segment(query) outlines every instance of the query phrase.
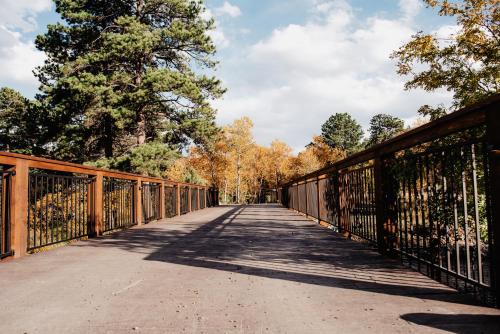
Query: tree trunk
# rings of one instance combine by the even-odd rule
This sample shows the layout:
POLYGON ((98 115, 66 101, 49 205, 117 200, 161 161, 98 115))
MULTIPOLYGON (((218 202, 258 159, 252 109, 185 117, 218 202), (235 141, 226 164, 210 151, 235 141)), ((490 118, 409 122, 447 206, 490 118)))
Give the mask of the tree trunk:
POLYGON ((104 126, 105 130, 104 139, 105 142, 103 143, 105 156, 107 158, 112 158, 113 156, 113 140, 114 132, 112 128, 112 122, 113 122, 112 118, 109 114, 105 116, 105 122, 104 126))
MULTIPOLYGON (((144 114, 144 108, 145 107, 141 106, 136 110, 137 128, 136 138, 138 146, 146 143, 146 118, 144 114)), ((141 84, 142 80, 143 64, 143 59, 139 59, 136 64, 135 75, 134 83, 138 89, 141 84)), ((144 0, 137 0, 136 2, 137 10, 136 15, 139 19, 142 15, 142 13, 144 6, 144 0)))
POLYGON ((241 169, 240 162, 240 155, 238 155, 237 160, 237 181, 236 196, 236 200, 237 204, 240 204, 240 185, 241 181, 240 170, 241 169))
POLYGON ((226 178, 224 181, 224 203, 227 204, 227 193, 228 183, 226 178))
POLYGON ((146 143, 146 123, 145 116, 143 110, 143 108, 140 108, 137 113, 137 132, 136 137, 138 146, 146 143))

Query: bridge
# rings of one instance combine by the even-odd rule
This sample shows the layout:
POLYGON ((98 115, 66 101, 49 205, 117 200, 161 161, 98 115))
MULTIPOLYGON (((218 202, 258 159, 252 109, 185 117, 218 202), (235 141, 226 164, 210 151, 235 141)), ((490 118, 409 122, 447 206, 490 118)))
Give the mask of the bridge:
POLYGON ((218 206, 127 230, 106 236, 73 243, 68 246, 3 263, 0 267, 2 286, 0 297, 5 306, 0 314, 0 327, 3 333, 70 333, 74 332, 109 333, 320 333, 403 332, 433 333, 439 330, 460 333, 492 333, 500 328, 500 310, 477 305, 473 299, 401 265, 398 260, 385 258, 366 243, 349 240, 318 225, 303 216, 276 205, 218 206))
POLYGON ((500 323, 500 248, 497 243, 500 230, 500 96, 448 115, 310 174, 291 181, 272 191, 275 204, 219 206, 217 189, 209 187, 0 151, 1 180, 0 185, 0 297, 4 306, 0 315, 0 332, 7 333, 83 332, 102 333, 142 332, 239 333, 451 332, 460 333, 497 333, 500 323))

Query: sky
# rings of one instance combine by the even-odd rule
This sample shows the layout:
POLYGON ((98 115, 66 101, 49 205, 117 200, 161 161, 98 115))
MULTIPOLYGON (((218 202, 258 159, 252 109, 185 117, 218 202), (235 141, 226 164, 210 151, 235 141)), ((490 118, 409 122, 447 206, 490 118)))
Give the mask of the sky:
MULTIPOLYGON (((424 7, 420 0, 206 0, 206 17, 214 17, 217 27, 210 33, 217 47, 216 59, 220 62, 214 73, 228 90, 222 99, 212 102, 217 111, 217 124, 224 125, 246 115, 254 121, 254 137, 260 145, 269 145, 273 139, 283 140, 297 152, 310 142, 313 135, 321 134, 321 124, 333 114, 339 112, 348 112, 367 129, 371 117, 381 112, 403 118, 409 126, 417 117, 417 109, 424 104, 450 104, 451 94, 445 91, 431 93, 418 90, 404 91, 405 78, 397 76, 394 61, 388 56, 418 31, 431 32, 443 37, 454 30, 454 22, 446 18, 439 17, 435 11, 424 7)), ((47 24, 60 21, 51 0, 0 0, 0 86, 7 86, 18 90, 27 97, 33 97, 37 91, 38 83, 31 71, 43 62, 45 56, 34 47, 35 36, 45 32, 47 24)))

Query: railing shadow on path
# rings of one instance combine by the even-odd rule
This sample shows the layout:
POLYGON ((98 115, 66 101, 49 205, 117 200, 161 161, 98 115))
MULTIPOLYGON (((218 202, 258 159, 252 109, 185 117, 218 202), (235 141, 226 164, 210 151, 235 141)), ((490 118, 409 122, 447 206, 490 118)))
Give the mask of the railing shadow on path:
POLYGON ((409 297, 463 304, 482 305, 470 296, 459 293, 401 265, 399 261, 383 257, 367 244, 349 240, 334 232, 318 226, 309 220, 277 205, 266 205, 264 215, 262 207, 251 205, 230 207, 228 212, 208 221, 173 221, 127 230, 103 237, 76 244, 75 247, 111 247, 143 254, 145 261, 154 261, 223 271, 322 286, 365 291, 374 293, 409 297))
POLYGON ((409 313, 401 316, 401 319, 420 325, 446 331, 450 333, 463 334, 492 333, 498 332, 500 328, 500 316, 479 314, 448 314, 426 313, 409 313))

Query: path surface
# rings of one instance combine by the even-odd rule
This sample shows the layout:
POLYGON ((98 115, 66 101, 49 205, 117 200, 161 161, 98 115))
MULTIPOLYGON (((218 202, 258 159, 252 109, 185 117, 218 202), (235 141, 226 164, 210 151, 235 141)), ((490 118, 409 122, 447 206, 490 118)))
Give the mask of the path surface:
POLYGON ((53 250, 0 264, 0 333, 308 333, 428 333, 432 332, 473 333, 500 333, 500 310, 471 305, 469 299, 417 273, 402 267, 397 262, 385 259, 364 244, 347 240, 290 211, 276 206, 258 206, 228 207, 213 208, 117 233, 111 236, 79 242, 53 250))

